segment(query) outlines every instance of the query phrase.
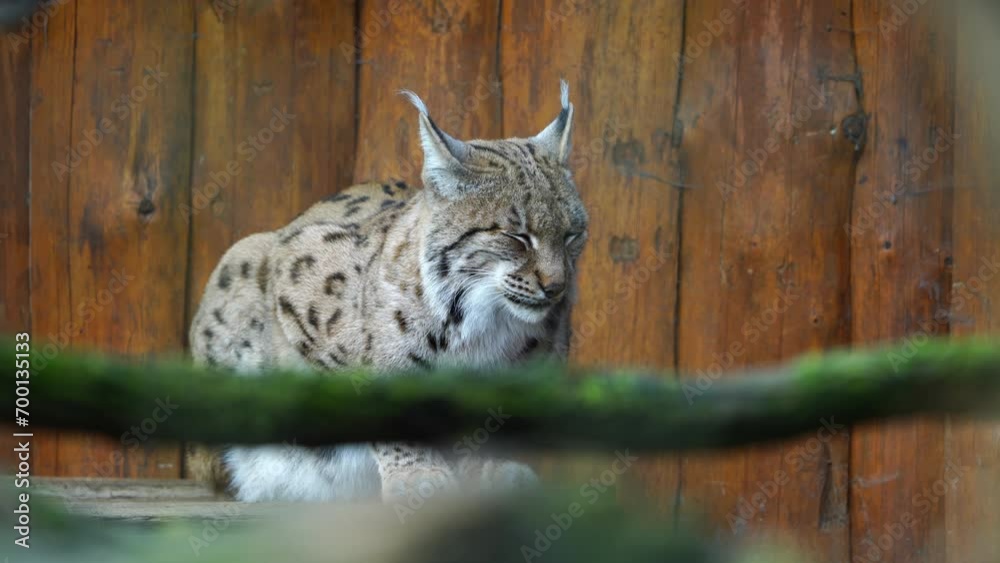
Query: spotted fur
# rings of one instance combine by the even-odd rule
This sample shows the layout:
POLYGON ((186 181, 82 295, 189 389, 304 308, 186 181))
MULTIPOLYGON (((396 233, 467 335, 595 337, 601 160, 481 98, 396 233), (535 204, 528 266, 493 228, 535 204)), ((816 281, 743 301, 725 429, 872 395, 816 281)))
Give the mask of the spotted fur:
MULTIPOLYGON (((419 112, 421 143, 424 151, 423 190, 398 182, 357 185, 319 202, 282 229, 241 239, 223 257, 209 281, 191 328, 191 347, 196 360, 250 374, 275 365, 334 371, 345 366, 370 365, 380 372, 421 371, 443 365, 502 366, 543 354, 565 356, 576 263, 586 239, 588 217, 567 166, 573 110, 564 85, 562 110, 558 118, 537 136, 493 141, 458 141, 437 128, 419 99, 408 93, 419 112)), ((450 464, 440 453, 398 443, 311 450, 294 446, 231 447, 224 456, 237 497, 244 500, 321 500, 367 496, 380 490, 386 499, 408 494, 421 482, 450 489, 462 467, 489 467, 513 482, 532 474, 524 466, 499 460, 450 464)))

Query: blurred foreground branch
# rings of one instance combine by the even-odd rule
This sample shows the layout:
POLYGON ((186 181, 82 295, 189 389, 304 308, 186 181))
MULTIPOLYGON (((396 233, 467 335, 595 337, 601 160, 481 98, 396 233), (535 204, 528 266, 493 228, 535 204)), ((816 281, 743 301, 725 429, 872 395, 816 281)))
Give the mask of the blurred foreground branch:
MULTIPOLYGON (((888 417, 939 413, 1000 415, 1000 347, 991 341, 974 340, 961 342, 931 341, 922 345, 810 356, 773 370, 716 379, 706 376, 676 379, 675 375, 631 372, 603 373, 552 365, 530 365, 501 373, 473 374, 453 370, 382 379, 362 370, 327 376, 279 372, 250 378, 212 371, 176 361, 138 363, 94 355, 64 353, 48 361, 42 371, 33 371, 30 381, 30 426, 62 427, 167 440, 191 440, 209 443, 293 442, 308 445, 395 440, 451 443, 484 427, 501 428, 490 435, 488 446, 515 446, 519 448, 630 448, 634 450, 675 450, 732 446, 795 436, 826 423, 847 424, 888 417)), ((14 344, 7 339, 3 345, 4 404, 15 404, 14 344)))
MULTIPOLYGON (((675 525, 656 515, 617 507, 612 493, 592 504, 578 494, 541 490, 529 497, 497 498, 436 498, 413 510, 402 522, 395 507, 380 504, 352 503, 249 504, 200 501, 205 517, 175 520, 160 525, 131 521, 98 521, 60 512, 57 502, 33 497, 31 549, 17 551, 17 563, 69 561, 76 563, 171 563, 194 560, 212 563, 292 562, 303 563, 504 563, 519 561, 548 563, 631 562, 751 563, 751 555, 707 541, 687 530, 670 533, 675 525)), ((12 530, 17 518, 14 490, 0 484, 0 524, 12 530)), ((773 563, 802 560, 769 556, 758 560, 773 563)), ((161 508, 184 506, 175 500, 160 499, 161 508)), ((115 491, 127 493, 129 484, 124 481, 115 491)))

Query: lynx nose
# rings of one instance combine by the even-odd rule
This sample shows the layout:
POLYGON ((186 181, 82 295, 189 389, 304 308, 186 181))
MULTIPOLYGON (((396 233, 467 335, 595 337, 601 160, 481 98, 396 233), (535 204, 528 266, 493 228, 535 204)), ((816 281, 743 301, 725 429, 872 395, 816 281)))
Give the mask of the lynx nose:
POLYGON ((566 284, 563 282, 553 282, 542 287, 542 290, 546 297, 550 299, 560 296, 566 288, 566 284))

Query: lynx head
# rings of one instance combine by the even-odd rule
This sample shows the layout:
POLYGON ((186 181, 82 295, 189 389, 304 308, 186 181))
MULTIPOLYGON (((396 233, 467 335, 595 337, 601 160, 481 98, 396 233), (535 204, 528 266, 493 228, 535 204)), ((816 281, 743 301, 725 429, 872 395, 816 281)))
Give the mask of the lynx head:
POLYGON ((562 301, 573 284, 575 265, 587 239, 588 217, 568 167, 574 113, 566 82, 562 82, 562 108, 557 118, 534 137, 462 141, 447 134, 434 123, 420 99, 408 92, 404 92, 419 110, 420 138, 424 156, 422 176, 431 219, 422 252, 422 273, 441 307, 458 308, 466 313, 486 315, 505 310, 524 323, 540 323, 555 306, 562 301))

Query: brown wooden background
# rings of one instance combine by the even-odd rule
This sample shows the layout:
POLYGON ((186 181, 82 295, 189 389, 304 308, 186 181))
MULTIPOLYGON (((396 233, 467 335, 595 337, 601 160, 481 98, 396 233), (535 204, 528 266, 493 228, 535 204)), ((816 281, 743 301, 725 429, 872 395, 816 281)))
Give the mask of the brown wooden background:
MULTIPOLYGON (((988 17, 931 0, 899 20, 900 0, 357 0, 82 0, 60 7, 21 49, 6 40, 0 60, 0 308, 3 332, 31 330, 36 347, 89 347, 141 357, 183 349, 187 323, 213 265, 229 245, 245 235, 281 225, 315 200, 357 180, 397 177, 418 180, 420 160, 414 112, 395 92, 404 87, 421 93, 441 125, 458 136, 492 137, 534 134, 558 112, 558 78, 569 80, 577 114, 574 158, 578 182, 592 213, 592 232, 581 275, 576 362, 645 365, 696 373, 720 362, 726 370, 790 358, 807 350, 933 335, 1000 331, 1000 279, 978 278, 982 260, 1000 260, 1000 192, 996 189, 997 84, 991 82, 988 17), (285 108, 297 117, 247 162, 245 139, 267 127, 274 108, 285 108), (67 174, 56 169, 104 118, 117 125, 67 174), (119 99, 141 85, 149 67, 167 75, 123 116, 119 99), (960 137, 916 175, 911 168, 942 132, 960 137), (771 148, 762 167, 726 196, 717 186, 736 183, 749 156, 771 148), (234 179, 217 191, 208 184, 234 162, 240 165, 234 179), (108 294, 115 270, 133 277, 122 292, 108 294), (843 227, 874 216, 854 237, 843 227)), ((809 446, 809 438, 741 451, 644 459, 619 489, 623 503, 642 496, 681 520, 698 517, 718 539, 787 540, 824 561, 986 561, 1000 520, 1000 433, 995 426, 929 420, 853 427, 794 461, 795 448, 809 446), (762 502, 751 497, 781 470, 789 481, 762 502), (731 526, 743 499, 755 503, 746 522, 731 526), (912 521, 887 550, 886 531, 912 521), (952 485, 948 463, 968 468, 952 485), (939 479, 948 480, 944 494, 933 492, 939 479)), ((123 448, 120 442, 87 435, 47 433, 37 444, 35 472, 48 475, 179 477, 183 470, 178 446, 123 448)))

